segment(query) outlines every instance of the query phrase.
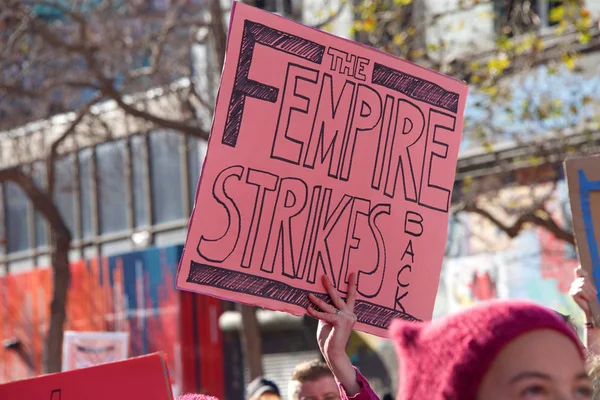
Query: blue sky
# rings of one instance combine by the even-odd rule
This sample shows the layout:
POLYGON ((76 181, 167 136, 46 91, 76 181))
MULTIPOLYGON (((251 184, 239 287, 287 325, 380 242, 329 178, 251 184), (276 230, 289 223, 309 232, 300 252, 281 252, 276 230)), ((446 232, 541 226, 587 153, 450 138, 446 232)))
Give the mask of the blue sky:
POLYGON ((518 78, 509 83, 509 88, 512 95, 505 103, 493 105, 493 114, 490 121, 485 110, 493 103, 488 95, 471 90, 467 102, 465 113, 465 129, 461 146, 462 151, 482 146, 481 141, 476 138, 474 126, 486 128, 488 122, 502 134, 492 137, 492 143, 498 143, 516 138, 526 140, 546 134, 554 130, 572 127, 598 113, 598 105, 600 105, 600 73, 587 77, 580 73, 568 71, 565 67, 552 74, 547 66, 542 66, 524 78, 518 78), (558 112, 553 116, 541 119, 536 113, 542 104, 551 104, 558 112), (528 109, 528 113, 523 112, 528 109))

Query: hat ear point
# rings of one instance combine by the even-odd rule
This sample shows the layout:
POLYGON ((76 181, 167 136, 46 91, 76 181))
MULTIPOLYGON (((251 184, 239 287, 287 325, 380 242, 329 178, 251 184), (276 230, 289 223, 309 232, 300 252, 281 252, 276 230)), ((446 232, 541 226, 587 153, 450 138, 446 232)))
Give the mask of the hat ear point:
POLYGON ((422 330, 422 323, 405 321, 400 319, 392 321, 389 329, 390 333, 390 337, 395 343, 399 350, 406 350, 417 346, 419 337, 422 330))

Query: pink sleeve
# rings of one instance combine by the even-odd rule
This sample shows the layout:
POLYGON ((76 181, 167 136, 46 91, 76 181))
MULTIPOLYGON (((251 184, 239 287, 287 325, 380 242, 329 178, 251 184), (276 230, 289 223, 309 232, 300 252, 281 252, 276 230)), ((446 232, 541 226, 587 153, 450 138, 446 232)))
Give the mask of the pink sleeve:
POLYGON ((341 396, 341 400, 379 400, 379 398, 373 390, 364 376, 355 368, 356 372, 356 378, 358 382, 361 389, 359 393, 351 397, 347 395, 345 390, 341 383, 338 382, 339 391, 341 396))

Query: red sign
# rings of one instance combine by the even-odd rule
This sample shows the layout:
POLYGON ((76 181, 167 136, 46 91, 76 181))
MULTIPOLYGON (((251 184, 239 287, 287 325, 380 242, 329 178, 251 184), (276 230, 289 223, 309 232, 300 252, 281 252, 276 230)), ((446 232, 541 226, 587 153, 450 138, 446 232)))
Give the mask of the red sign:
POLYGON ((92 400, 129 400, 133 399, 156 400, 172 400, 173 398, 168 377, 168 372, 165 360, 161 354, 157 353, 150 355, 113 363, 61 373, 46 375, 30 379, 12 382, 0 386, 0 400, 77 400, 81 399, 92 400))

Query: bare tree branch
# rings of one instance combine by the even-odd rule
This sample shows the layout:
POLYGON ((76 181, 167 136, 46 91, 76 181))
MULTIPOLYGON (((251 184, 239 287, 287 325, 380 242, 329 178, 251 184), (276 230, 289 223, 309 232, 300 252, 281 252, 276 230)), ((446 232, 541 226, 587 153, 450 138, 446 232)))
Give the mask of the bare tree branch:
POLYGON ((575 242, 573 233, 560 227, 541 203, 538 207, 533 207, 530 211, 522 213, 511 225, 507 224, 488 211, 476 205, 472 202, 459 205, 454 211, 455 213, 464 212, 468 212, 477 214, 485 218, 497 227, 511 238, 516 238, 528 223, 545 229, 556 236, 556 238, 570 244, 575 245, 575 242))
POLYGON ((21 85, 4 83, 0 82, 0 92, 4 92, 8 94, 22 97, 37 98, 55 89, 62 87, 66 87, 78 89, 92 89, 99 90, 99 88, 96 84, 87 81, 67 80, 59 80, 61 81, 50 82, 45 82, 39 87, 35 89, 29 89, 21 85))
POLYGON ((115 101, 123 111, 132 116, 145 120, 165 129, 172 129, 184 134, 206 140, 208 140, 209 134, 199 126, 195 124, 191 124, 172 119, 163 118, 149 112, 139 109, 135 105, 127 103, 119 92, 110 86, 102 89, 103 93, 115 101))
POLYGON ((51 198, 54 196, 55 182, 56 177, 55 174, 55 163, 57 156, 59 147, 69 136, 73 134, 89 112, 93 104, 94 104, 100 99, 96 98, 89 102, 79 111, 75 119, 70 124, 68 128, 51 144, 48 156, 46 160, 47 176, 48 187, 47 190, 51 198))
POLYGON ((225 57, 227 41, 227 30, 223 21, 224 18, 223 11, 220 0, 210 0, 211 22, 213 26, 213 38, 217 61, 217 67, 218 71, 222 71, 225 57))

